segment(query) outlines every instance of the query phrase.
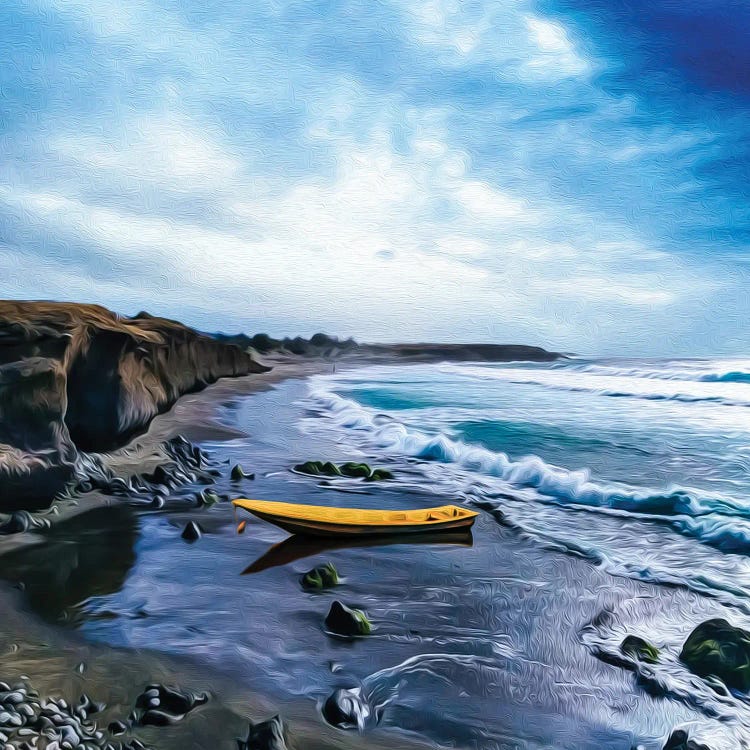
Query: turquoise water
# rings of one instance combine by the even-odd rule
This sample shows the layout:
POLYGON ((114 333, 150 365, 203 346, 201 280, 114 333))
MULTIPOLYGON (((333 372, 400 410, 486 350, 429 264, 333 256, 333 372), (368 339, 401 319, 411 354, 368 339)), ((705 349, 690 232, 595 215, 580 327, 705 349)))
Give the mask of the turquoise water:
POLYGON ((332 433, 361 449, 410 466, 419 463, 424 482, 442 493, 503 510, 504 517, 527 532, 575 549, 585 549, 618 573, 631 568, 636 576, 640 561, 650 561, 640 574, 649 580, 678 581, 725 597, 728 586, 742 592, 742 605, 750 589, 750 570, 744 554, 750 550, 750 360, 571 360, 549 364, 453 364, 374 368, 312 379, 307 405, 313 415, 305 424, 311 433, 332 433), (644 521, 670 529, 669 544, 661 558, 643 543, 629 522, 644 521), (602 533, 602 517, 615 515, 621 519, 618 540, 602 533), (687 557, 676 566, 669 560, 680 554, 687 557), (588 513, 584 524, 579 511, 588 513))

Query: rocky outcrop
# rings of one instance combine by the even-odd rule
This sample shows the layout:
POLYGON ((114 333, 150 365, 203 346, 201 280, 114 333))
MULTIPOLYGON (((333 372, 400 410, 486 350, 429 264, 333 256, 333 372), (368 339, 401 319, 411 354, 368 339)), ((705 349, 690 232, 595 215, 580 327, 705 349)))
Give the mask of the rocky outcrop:
POLYGON ((153 417, 169 408, 182 394, 199 390, 222 377, 238 376, 268 370, 243 349, 216 341, 181 324, 142 313, 133 318, 122 318, 99 306, 67 303, 2 301, 0 305, 0 510, 46 502, 74 475, 78 451, 107 451, 124 445, 134 435, 146 429, 153 417))

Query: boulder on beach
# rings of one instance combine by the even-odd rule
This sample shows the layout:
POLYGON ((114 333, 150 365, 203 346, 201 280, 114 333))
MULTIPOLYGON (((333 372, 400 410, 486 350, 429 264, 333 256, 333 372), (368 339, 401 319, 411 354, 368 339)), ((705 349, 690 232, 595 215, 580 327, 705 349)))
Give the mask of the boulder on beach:
POLYGON ((696 674, 702 677, 716 676, 729 687, 745 692, 750 690, 750 632, 734 626, 723 619, 717 618, 706 621, 695 628, 686 641, 680 655, 681 660, 696 674))
POLYGON ((330 632, 338 635, 347 636, 361 636, 370 634, 372 629, 371 624, 367 616, 363 611, 350 608, 337 600, 332 603, 324 624, 330 632))
POLYGON ((321 566, 317 566, 303 575, 301 579, 301 584, 304 589, 309 590, 320 590, 338 585, 339 579, 337 570, 333 564, 329 562, 321 566))
POLYGON ((338 728, 345 729, 355 728, 362 731, 371 715, 371 708, 363 696, 361 687, 347 689, 338 689, 328 697, 323 706, 322 711, 323 716, 328 723, 338 728))
POLYGON ((621 642, 620 649, 622 653, 638 661, 650 664, 657 663, 659 656, 659 649, 654 646, 641 637, 629 635, 621 642))
POLYGON ((277 715, 266 721, 258 723, 250 722, 246 740, 237 740, 238 750, 287 750, 285 738, 285 728, 280 716, 277 715))

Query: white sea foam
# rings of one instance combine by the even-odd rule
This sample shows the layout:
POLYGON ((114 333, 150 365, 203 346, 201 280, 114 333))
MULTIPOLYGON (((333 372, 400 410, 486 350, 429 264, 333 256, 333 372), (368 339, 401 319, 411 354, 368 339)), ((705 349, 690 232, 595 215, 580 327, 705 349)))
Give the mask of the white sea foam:
MULTIPOLYGON (((542 500, 609 511, 621 511, 670 524, 677 532, 727 551, 750 552, 750 504, 718 493, 710 494, 686 487, 673 487, 661 491, 593 480, 589 468, 571 469, 550 464, 538 456, 532 455, 513 460, 507 454, 464 442, 441 432, 430 433, 332 392, 330 379, 321 376, 313 381, 310 405, 338 428, 355 431, 363 436, 370 445, 384 453, 443 463, 482 478, 491 477, 513 487, 533 489, 542 500)), ((463 368, 463 372, 481 370, 485 368, 463 368)))

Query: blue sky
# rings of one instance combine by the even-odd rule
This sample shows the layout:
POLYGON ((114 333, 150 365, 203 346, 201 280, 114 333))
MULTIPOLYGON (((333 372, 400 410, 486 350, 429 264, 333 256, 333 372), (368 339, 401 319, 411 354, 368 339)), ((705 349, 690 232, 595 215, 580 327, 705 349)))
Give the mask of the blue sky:
POLYGON ((365 340, 457 340, 523 342, 585 353, 672 355, 741 354, 748 351, 750 210, 750 6, 740 1, 692 2, 669 0, 507 0, 503 2, 346 2, 213 0, 5 0, 0 7, 0 250, 4 268, 0 293, 8 297, 97 301, 127 315, 145 309, 212 330, 310 334, 320 329, 365 340))

